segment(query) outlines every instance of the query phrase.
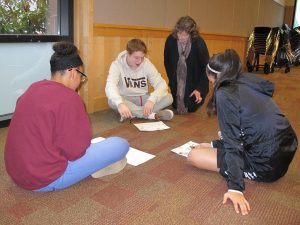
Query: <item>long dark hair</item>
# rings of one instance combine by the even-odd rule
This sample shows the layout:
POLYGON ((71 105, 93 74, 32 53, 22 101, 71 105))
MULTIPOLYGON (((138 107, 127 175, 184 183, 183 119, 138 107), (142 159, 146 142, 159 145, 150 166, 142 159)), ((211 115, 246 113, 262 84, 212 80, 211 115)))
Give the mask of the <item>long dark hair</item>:
POLYGON ((214 87, 213 89, 213 93, 209 101, 208 102, 206 109, 209 116, 216 115, 217 113, 215 99, 215 94, 219 87, 222 85, 236 81, 241 74, 242 72, 242 66, 240 58, 236 51, 233 49, 226 49, 225 52, 219 53, 211 57, 207 66, 206 71, 208 76, 213 76, 215 79, 214 87))

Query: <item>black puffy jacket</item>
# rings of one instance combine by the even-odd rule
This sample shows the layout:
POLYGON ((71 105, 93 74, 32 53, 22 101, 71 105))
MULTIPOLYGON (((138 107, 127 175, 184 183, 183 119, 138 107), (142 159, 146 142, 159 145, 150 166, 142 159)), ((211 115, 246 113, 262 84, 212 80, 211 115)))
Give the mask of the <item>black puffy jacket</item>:
POLYGON ((282 113, 272 98, 274 90, 274 84, 268 81, 254 75, 245 73, 240 76, 237 81, 220 86, 215 95, 218 121, 219 125, 224 141, 225 156, 223 162, 219 162, 226 170, 228 184, 228 188, 241 191, 244 190, 244 182, 243 177, 246 167, 257 174, 257 178, 254 180, 268 182, 275 181, 285 174, 297 148, 297 138, 288 120, 282 113))

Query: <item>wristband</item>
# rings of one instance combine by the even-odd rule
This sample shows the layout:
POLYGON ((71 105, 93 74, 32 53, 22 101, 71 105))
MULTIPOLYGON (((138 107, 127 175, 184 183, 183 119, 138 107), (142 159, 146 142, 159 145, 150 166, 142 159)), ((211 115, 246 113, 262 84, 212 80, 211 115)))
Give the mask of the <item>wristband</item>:
POLYGON ((242 195, 243 195, 243 192, 237 190, 229 189, 228 188, 228 192, 233 192, 238 193, 242 195))

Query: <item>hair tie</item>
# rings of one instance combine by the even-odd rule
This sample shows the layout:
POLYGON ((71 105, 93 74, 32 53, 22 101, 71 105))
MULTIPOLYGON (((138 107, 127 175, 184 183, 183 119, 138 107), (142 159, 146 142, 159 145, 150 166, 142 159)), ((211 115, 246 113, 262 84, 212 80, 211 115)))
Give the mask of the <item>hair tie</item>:
POLYGON ((222 73, 220 72, 215 70, 210 67, 208 63, 207 65, 208 69, 212 72, 218 74, 222 73))

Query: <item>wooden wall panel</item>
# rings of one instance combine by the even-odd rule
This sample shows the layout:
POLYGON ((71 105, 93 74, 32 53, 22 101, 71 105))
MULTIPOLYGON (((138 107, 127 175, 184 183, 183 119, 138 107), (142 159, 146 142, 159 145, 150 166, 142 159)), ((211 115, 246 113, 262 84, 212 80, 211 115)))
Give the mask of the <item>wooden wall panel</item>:
POLYGON ((164 23, 164 27, 171 28, 173 28, 178 19, 182 16, 189 15, 190 9, 190 0, 165 0, 166 4, 164 23))
POLYGON ((166 0, 156 0, 146 1, 136 0, 98 0, 94 1, 96 12, 94 15, 94 21, 101 21, 101 23, 110 23, 118 21, 117 24, 121 24, 125 25, 127 24, 149 26, 164 26, 166 9, 166 0))
POLYGON ((164 50, 165 38, 149 38, 146 43, 149 49, 148 57, 165 79, 167 80, 167 77, 164 66, 164 58, 163 53, 164 55, 164 50))
POLYGON ((228 35, 208 34, 201 34, 204 39, 207 45, 210 55, 211 56, 216 53, 221 52, 228 48, 232 48, 235 49, 240 56, 243 65, 245 64, 246 48, 248 43, 248 39, 244 37, 232 36, 228 35))
POLYGON ((84 85, 80 92, 81 95, 86 104, 88 112, 95 112, 107 108, 107 101, 104 90, 107 76, 110 65, 120 52, 124 50, 127 42, 132 38, 140 38, 145 41, 149 49, 148 56, 161 74, 167 80, 163 62, 163 51, 165 41, 175 23, 180 16, 186 15, 190 15, 195 18, 200 27, 200 31, 208 47, 210 55, 223 51, 227 48, 233 48, 238 52, 241 57, 242 63, 245 64, 245 55, 247 43, 247 38, 254 26, 260 26, 265 25, 274 26, 282 21, 282 5, 274 2, 274 0, 230 0, 226 1, 222 0, 156 0, 149 2, 145 5, 142 1, 130 0, 126 1, 120 0, 74 0, 74 29, 75 43, 79 50, 85 66, 85 71, 88 75, 89 79, 88 83, 84 85))
POLYGON ((257 26, 277 27, 281 27, 284 19, 284 7, 273 0, 263 0, 265 1, 260 1, 259 10, 258 19, 256 24, 253 25, 257 26))
MULTIPOLYGON (((149 50, 147 56, 156 67, 167 82, 167 78, 164 66, 163 54, 166 37, 170 34, 170 29, 165 29, 149 27, 120 26, 112 25, 114 26, 97 24, 94 28, 93 32, 94 36, 93 40, 93 56, 91 57, 93 68, 89 70, 92 72, 89 76, 92 80, 92 84, 89 84, 89 88, 94 89, 89 91, 89 96, 93 101, 88 103, 93 105, 87 108, 92 112, 101 110, 107 108, 107 101, 104 90, 109 68, 112 62, 121 51, 125 50, 127 42, 132 38, 141 38, 146 44, 149 50)), ((240 55, 244 64, 245 50, 248 38, 228 35, 212 34, 203 33, 202 36, 206 42, 210 53, 210 55, 223 51, 227 48, 234 48, 240 55)))
POLYGON ((294 26, 293 25, 292 22, 293 22, 294 6, 286 6, 285 9, 284 19, 284 23, 286 24, 290 27, 294 26))
POLYGON ((234 0, 228 0, 224 1, 216 0, 190 0, 190 11, 189 15, 194 18, 197 23, 200 27, 202 32, 212 33, 232 34, 233 30, 233 23, 232 23, 234 15, 234 0))
POLYGON ((283 4, 277 3, 284 0, 151 0, 153 1, 145 0, 98 0, 94 2, 94 24, 116 24, 136 26, 143 26, 167 28, 172 29, 179 18, 186 15, 192 16, 200 27, 202 32, 209 33, 217 33, 244 36, 248 37, 255 26, 281 26, 284 18, 284 8, 283 4))
POLYGON ((233 25, 233 29, 231 33, 229 34, 234 35, 248 37, 252 31, 254 26, 257 22, 257 20, 259 12, 260 0, 250 0, 252 1, 246 0, 235 0, 234 9, 234 17, 232 21, 230 21, 233 25))
MULTIPOLYGON (((247 43, 247 38, 254 26, 270 25, 279 23, 281 20, 282 9, 271 0, 230 0, 226 1, 222 0, 166 0, 162 1, 158 0, 152 1, 154 5, 140 9, 134 10, 134 15, 130 13, 135 7, 130 7, 137 2, 134 0, 125 1, 119 0, 74 0, 74 28, 75 44, 79 48, 85 67, 85 71, 88 75, 89 79, 88 83, 83 87, 80 93, 87 107, 88 112, 95 112, 107 108, 107 101, 104 90, 107 76, 110 65, 120 52, 124 50, 127 42, 132 38, 140 38, 145 41, 149 49, 148 56, 161 74, 167 80, 163 62, 163 52, 165 40, 178 18, 184 15, 190 15, 195 18, 200 28, 200 32, 207 44, 210 55, 223 51, 227 48, 234 48, 239 54, 244 65, 245 63, 245 54, 247 43), (149 27, 141 26, 135 22, 141 21, 149 23, 149 27), (270 5, 272 6, 265 16, 261 16, 265 11, 270 5), (158 9, 150 11, 147 9, 153 7, 158 9), (152 19, 147 22, 143 16, 152 19), (136 11, 140 13, 138 18, 136 18, 136 11), (120 23, 114 20, 120 20, 120 23), (116 2, 120 4, 112 4, 116 2), (146 10, 146 14, 142 13, 146 10), (128 26, 130 24, 135 26, 128 26)), ((140 1, 137 5, 143 4, 140 1)))
POLYGON ((89 112, 93 111, 93 108, 91 108, 93 100, 92 99, 94 89, 88 86, 93 83, 94 75, 89 74, 94 74, 92 70, 93 66, 91 58, 93 55, 93 8, 94 10, 93 0, 74 0, 74 41, 80 52, 81 57, 84 63, 85 68, 85 72, 89 75, 89 80, 80 90, 80 94, 84 101, 89 112))

